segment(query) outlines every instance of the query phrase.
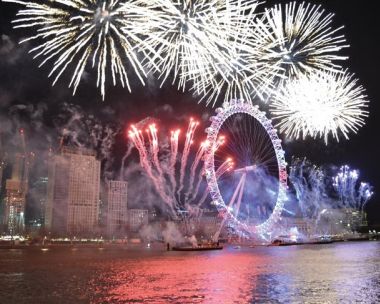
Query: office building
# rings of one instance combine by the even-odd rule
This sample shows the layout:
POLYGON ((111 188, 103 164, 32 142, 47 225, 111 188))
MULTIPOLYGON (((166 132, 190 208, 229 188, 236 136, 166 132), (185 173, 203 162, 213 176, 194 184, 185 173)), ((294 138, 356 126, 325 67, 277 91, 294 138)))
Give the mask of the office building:
POLYGON ((5 201, 5 212, 4 221, 7 233, 11 235, 23 234, 25 227, 25 210, 26 196, 28 188, 29 161, 25 159, 25 155, 20 153, 16 153, 12 165, 12 173, 11 178, 6 180, 6 184, 5 188, 6 192, 5 201))
POLYGON ((108 181, 107 184, 107 233, 109 237, 120 237, 124 235, 128 221, 127 212, 127 193, 128 183, 123 181, 108 181))
POLYGON ((46 229, 54 234, 83 235, 92 234, 98 228, 99 208, 100 168, 100 161, 97 160, 94 151, 85 149, 78 149, 63 147, 60 154, 52 156, 49 162, 48 175, 48 195, 45 212, 45 225, 46 229))

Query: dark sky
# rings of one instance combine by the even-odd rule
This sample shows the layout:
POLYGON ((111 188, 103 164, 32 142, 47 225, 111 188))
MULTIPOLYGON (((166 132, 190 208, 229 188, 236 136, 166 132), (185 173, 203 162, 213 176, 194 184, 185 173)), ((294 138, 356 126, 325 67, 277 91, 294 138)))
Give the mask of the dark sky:
MULTIPOLYGON (((73 97, 70 89, 66 88, 67 79, 63 78, 56 86, 51 87, 51 80, 47 78, 48 72, 47 68, 38 69, 36 64, 27 53, 28 45, 17 46, 17 42, 23 35, 22 30, 12 30, 10 23, 19 6, 0 2, 0 117, 7 115, 12 105, 27 104, 35 105, 42 104, 47 106, 47 112, 53 112, 65 102, 80 106, 87 112, 104 117, 108 120, 114 119, 127 124, 134 122, 149 116, 158 116, 163 113, 167 113, 165 105, 171 105, 174 113, 180 117, 193 115, 201 117, 203 113, 213 110, 197 104, 197 100, 188 93, 178 92, 175 87, 167 85, 160 90, 154 81, 149 81, 146 87, 140 86, 138 82, 132 84, 133 94, 119 87, 107 87, 106 100, 102 103, 100 95, 95 85, 94 75, 90 72, 80 86, 77 95, 73 97)), ((379 193, 380 185, 379 162, 380 146, 378 142, 380 127, 380 97, 378 87, 378 77, 380 49, 380 28, 378 24, 378 14, 377 1, 369 0, 329 0, 309 2, 320 4, 328 11, 335 13, 335 26, 344 25, 346 38, 351 47, 344 51, 350 58, 344 65, 361 80, 361 84, 366 88, 370 101, 370 116, 367 120, 366 126, 361 129, 358 134, 352 134, 349 141, 342 139, 340 143, 331 143, 326 147, 322 141, 310 141, 286 144, 285 148, 288 158, 292 155, 309 157, 312 161, 321 164, 328 163, 340 166, 347 163, 356 168, 360 169, 362 178, 372 183, 379 193)), ((376 195, 369 207, 370 218, 380 223, 380 196, 376 195)), ((288 1, 271 1, 266 2, 266 8, 278 2, 285 3, 288 1)))

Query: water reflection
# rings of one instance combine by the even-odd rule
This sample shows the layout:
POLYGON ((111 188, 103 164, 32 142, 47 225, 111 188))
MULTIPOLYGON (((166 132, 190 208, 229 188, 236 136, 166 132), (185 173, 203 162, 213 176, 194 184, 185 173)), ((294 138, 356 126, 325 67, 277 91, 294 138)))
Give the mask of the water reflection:
POLYGON ((119 250, 78 250, 74 252, 68 250, 50 250, 46 252, 26 250, 20 252, 0 251, 0 303, 178 303, 356 303, 380 303, 380 242, 372 243, 356 243, 315 246, 283 247, 267 247, 237 250, 229 249, 218 252, 191 252, 187 253, 156 251, 135 252, 119 250))
POLYGON ((106 293, 101 292, 95 301, 120 303, 131 302, 173 303, 315 303, 339 303, 346 302, 375 303, 379 301, 380 284, 379 280, 380 266, 380 243, 367 243, 365 244, 341 244, 323 247, 263 248, 248 249, 240 252, 229 251, 212 255, 190 254, 183 256, 167 255, 163 257, 144 260, 131 264, 120 261, 111 267, 112 276, 102 278, 101 284, 109 287, 106 293))

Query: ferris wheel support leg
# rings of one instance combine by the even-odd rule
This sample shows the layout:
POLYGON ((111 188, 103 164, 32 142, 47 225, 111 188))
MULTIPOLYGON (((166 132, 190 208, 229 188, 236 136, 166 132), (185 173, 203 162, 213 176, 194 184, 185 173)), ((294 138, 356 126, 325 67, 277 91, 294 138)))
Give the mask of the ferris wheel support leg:
POLYGON ((242 182, 240 188, 240 190, 237 202, 237 206, 235 212, 235 217, 238 217, 239 212, 241 204, 242 197, 246 179, 246 174, 247 173, 243 174, 242 179, 241 178, 242 182))
POLYGON ((234 203, 236 199, 236 198, 240 193, 242 186, 244 182, 244 174, 243 174, 238 184, 230 201, 227 207, 230 211, 230 209, 234 203))
MULTIPOLYGON (((231 208, 235 201, 237 196, 238 196, 237 205, 235 213, 235 218, 238 215, 241 203, 242 196, 246 178, 246 174, 243 174, 239 182, 229 203, 228 208, 229 209, 231 208)), ((228 217, 229 216, 224 216, 222 221, 218 229, 214 235, 213 239, 216 243, 222 230, 228 217)))

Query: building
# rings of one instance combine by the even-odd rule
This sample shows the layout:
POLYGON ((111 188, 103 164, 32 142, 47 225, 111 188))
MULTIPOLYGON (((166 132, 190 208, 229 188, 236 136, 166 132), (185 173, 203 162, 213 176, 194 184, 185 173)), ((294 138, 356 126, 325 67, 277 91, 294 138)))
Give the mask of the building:
POLYGON ((108 181, 107 184, 107 235, 110 237, 118 237, 122 236, 125 232, 128 221, 127 212, 127 193, 128 183, 123 181, 108 181))
POLYGON ((128 210, 129 230, 132 232, 138 232, 141 227, 148 224, 148 219, 149 215, 148 214, 148 210, 140 209, 130 209, 128 210))
POLYGON ((313 221, 311 220, 301 218, 293 217, 283 217, 280 223, 281 226, 284 231, 288 232, 292 229, 296 228, 299 233, 304 236, 308 237, 314 233, 313 229, 315 225, 313 225, 313 221))
POLYGON ((346 208, 344 211, 342 219, 342 224, 345 228, 347 231, 351 231, 356 232, 361 230, 364 228, 368 228, 367 216, 365 212, 352 208, 346 208))
POLYGON ((0 197, 1 199, 2 189, 2 185, 3 171, 5 167, 5 163, 4 161, 0 159, 0 197))
POLYGON ((5 158, 5 153, 3 152, 1 136, 1 132, 0 135, 0 200, 2 196, 3 183, 2 185, 3 180, 3 176, 5 167, 6 165, 5 158))
POLYGON ((88 235, 93 233, 98 228, 99 208, 100 172, 100 161, 97 160, 94 151, 86 149, 76 149, 63 147, 60 154, 52 156, 49 162, 48 175, 48 193, 45 212, 45 228, 50 232, 57 235, 67 234, 72 235, 88 235))
POLYGON ((5 191, 6 189, 5 204, 5 212, 4 221, 7 233, 11 235, 23 234, 25 229, 25 210, 26 196, 28 189, 29 161, 26 159, 25 154, 17 153, 16 152, 12 166, 12 173, 11 178, 6 180, 5 191))
POLYGON ((33 231, 38 232, 43 228, 45 220, 45 213, 47 197, 47 193, 48 177, 44 176, 42 177, 38 177, 33 183, 29 182, 30 185, 27 199, 27 203, 29 208, 27 208, 28 218, 27 228, 29 232, 33 231))

